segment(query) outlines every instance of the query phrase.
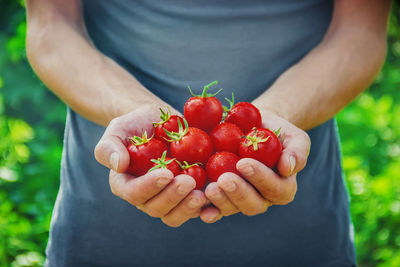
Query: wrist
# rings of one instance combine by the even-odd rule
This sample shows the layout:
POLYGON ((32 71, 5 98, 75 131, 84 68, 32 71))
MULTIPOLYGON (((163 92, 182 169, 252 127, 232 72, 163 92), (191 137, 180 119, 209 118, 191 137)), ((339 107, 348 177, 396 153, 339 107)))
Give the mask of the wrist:
POLYGON ((266 117, 273 116, 277 116, 281 118, 287 120, 285 121, 290 121, 290 117, 288 113, 285 109, 277 109, 272 106, 262 102, 258 101, 258 99, 256 99, 252 104, 256 106, 259 110, 263 118, 266 117))

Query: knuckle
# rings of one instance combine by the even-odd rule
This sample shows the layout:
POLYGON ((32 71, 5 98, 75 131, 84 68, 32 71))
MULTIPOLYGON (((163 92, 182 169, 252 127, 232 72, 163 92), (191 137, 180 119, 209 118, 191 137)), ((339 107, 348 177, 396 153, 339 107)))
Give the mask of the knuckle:
POLYGON ((247 209, 249 210, 243 210, 242 213, 247 216, 253 216, 258 214, 259 213, 255 211, 257 210, 251 209, 247 209))
POLYGON ((293 197, 294 198, 287 197, 285 198, 283 198, 279 203, 279 205, 286 205, 290 203, 295 198, 293 197))
POLYGON ((157 209, 153 207, 146 207, 146 213, 150 216, 156 218, 160 218, 164 216, 165 214, 158 209, 157 209))
POLYGON ((169 207, 173 207, 176 206, 177 202, 177 201, 173 195, 171 194, 167 194, 164 201, 164 205, 169 207))
POLYGON ((112 119, 109 123, 108 128, 112 128, 119 123, 120 119, 119 117, 116 117, 112 119))
POLYGON ((136 183, 135 186, 132 185, 132 187, 129 191, 129 195, 131 196, 132 201, 133 201, 138 204, 141 204, 147 201, 148 199, 148 197, 146 196, 148 192, 148 188, 146 188, 144 187, 145 183, 143 180, 139 179, 135 181, 137 182, 136 183))
POLYGON ((242 212, 244 215, 249 216, 253 216, 267 212, 268 206, 266 201, 265 203, 253 206, 251 206, 253 207, 242 212))
POLYGON ((266 190, 263 195, 267 198, 270 199, 279 199, 281 196, 281 190, 277 183, 272 183, 266 190))
POLYGON ((116 189, 111 185, 110 186, 110 187, 112 194, 116 195, 114 196, 119 196, 116 189))
POLYGON ((107 148, 109 145, 109 144, 106 140, 102 140, 95 146, 94 153, 95 159, 100 163, 104 165, 107 165, 108 161, 107 163, 106 154, 107 148))
POLYGON ((247 197, 246 193, 242 190, 238 189, 240 190, 238 190, 232 194, 232 198, 233 197, 235 201, 240 202, 246 201, 247 197))
POLYGON ((109 183, 110 189, 112 193, 113 194, 117 196, 120 196, 120 193, 118 189, 117 191, 116 178, 117 180, 116 175, 114 172, 110 172, 109 177, 109 183))
POLYGON ((308 134, 304 131, 302 131, 302 135, 301 135, 304 140, 304 142, 308 144, 308 145, 311 144, 311 140, 308 134))
POLYGON ((100 156, 99 158, 101 152, 103 148, 103 142, 101 141, 98 143, 97 143, 96 147, 95 145, 94 153, 96 160, 97 160, 99 161, 100 156))
POLYGON ((298 154, 296 155, 297 159, 297 160, 301 165, 305 165, 306 161, 307 161, 307 157, 306 154, 302 153, 303 154, 298 154))
POLYGON ((137 206, 141 204, 131 193, 127 192, 127 193, 121 195, 120 197, 131 204, 131 205, 136 206, 137 206))
POLYGON ((285 196, 281 198, 281 202, 280 200, 279 203, 281 205, 286 205, 290 203, 294 200, 297 190, 297 184, 294 183, 285 195, 285 196))
POLYGON ((254 208, 250 208, 250 209, 243 210, 242 213, 247 216, 254 216, 260 213, 258 210, 259 209, 254 208))

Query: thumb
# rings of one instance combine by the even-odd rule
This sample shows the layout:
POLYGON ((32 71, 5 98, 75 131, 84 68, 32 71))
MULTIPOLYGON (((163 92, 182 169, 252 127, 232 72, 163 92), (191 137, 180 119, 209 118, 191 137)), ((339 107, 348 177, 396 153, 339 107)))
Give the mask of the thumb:
POLYGON ((126 172, 129 166, 130 160, 129 154, 125 146, 123 141, 119 137, 112 135, 106 135, 102 137, 102 138, 96 146, 94 152, 96 160, 103 165, 115 171, 120 173, 122 172, 126 172))

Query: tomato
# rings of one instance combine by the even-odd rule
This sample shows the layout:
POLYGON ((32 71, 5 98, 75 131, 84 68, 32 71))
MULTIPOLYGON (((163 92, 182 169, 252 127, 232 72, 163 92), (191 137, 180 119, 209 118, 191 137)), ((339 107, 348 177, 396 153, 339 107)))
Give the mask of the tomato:
POLYGON ((165 112, 161 109, 160 108, 161 113, 160 117, 162 121, 157 123, 152 123, 155 127, 155 132, 154 137, 159 140, 163 142, 164 144, 169 145, 169 143, 164 139, 168 139, 168 137, 164 129, 165 129, 171 132, 177 132, 179 128, 178 123, 178 119, 183 125, 183 118, 177 115, 172 115, 169 109, 169 107, 167 112, 165 112))
POLYGON ((182 170, 181 173, 184 174, 188 175, 192 177, 193 177, 196 182, 196 188, 194 189, 201 190, 204 188, 204 187, 206 183, 207 177, 205 170, 197 163, 190 165, 185 161, 184 160, 184 165, 180 165, 182 170))
POLYGON ((189 127, 186 119, 182 119, 184 120, 185 128, 183 129, 182 125, 178 121, 179 127, 179 132, 171 132, 167 131, 167 134, 170 139, 169 141, 171 142, 170 147, 171 155, 177 159, 177 160, 182 162, 186 160, 189 164, 193 164, 199 162, 205 164, 210 156, 212 155, 213 151, 212 141, 211 140, 207 133, 202 130, 197 128, 189 127))
POLYGON ((153 138, 147 138, 146 132, 144 132, 141 138, 137 136, 131 137, 129 139, 131 143, 127 147, 130 157, 130 164, 128 169, 128 173, 137 176, 142 176, 151 168, 153 164, 151 161, 151 159, 160 157, 167 148, 165 144, 158 140, 153 138))
POLYGON ((221 175, 226 172, 232 172, 238 174, 236 175, 240 175, 236 168, 236 164, 239 160, 240 159, 237 155, 230 152, 216 152, 208 161, 206 167, 206 171, 208 178, 210 182, 216 182, 220 176, 221 175))
POLYGON ((210 134, 210 137, 213 143, 214 148, 216 152, 225 151, 234 153, 238 155, 238 147, 242 137, 243 133, 237 125, 227 122, 221 122, 218 126, 214 128, 210 134))
POLYGON ((245 138, 243 138, 239 146, 239 154, 241 158, 252 158, 257 160, 261 162, 267 166, 271 168, 275 166, 280 157, 282 150, 282 145, 276 134, 272 131, 268 129, 260 128, 255 128, 247 134, 245 138))
POLYGON ((190 91, 193 96, 185 103, 184 110, 184 117, 187 119, 189 126, 201 129, 206 132, 210 132, 213 128, 219 124, 222 118, 223 112, 222 104, 220 102, 215 96, 220 90, 214 94, 208 94, 207 91, 209 87, 219 82, 215 81, 205 86, 201 95, 194 95, 189 86, 190 91))
POLYGON ((148 170, 148 172, 152 171, 156 169, 163 168, 169 169, 173 174, 175 176, 179 175, 181 171, 180 164, 174 159, 172 159, 168 157, 166 157, 167 151, 164 151, 161 157, 157 159, 152 159, 151 161, 153 162, 153 166, 152 168, 148 170))
POLYGON ((260 112, 253 104, 246 102, 240 102, 234 105, 233 93, 232 96, 232 102, 227 99, 231 105, 231 109, 225 109, 228 113, 223 121, 233 123, 239 126, 243 133, 247 133, 254 127, 261 127, 262 123, 262 118, 260 112))

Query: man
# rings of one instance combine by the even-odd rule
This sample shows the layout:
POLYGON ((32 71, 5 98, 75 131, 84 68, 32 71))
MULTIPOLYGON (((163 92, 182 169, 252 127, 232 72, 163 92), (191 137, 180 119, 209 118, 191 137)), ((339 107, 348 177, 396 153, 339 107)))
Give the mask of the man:
POLYGON ((333 2, 322 0, 181 1, 157 1, 131 0, 98 1, 27 0, 28 19, 27 52, 31 64, 44 83, 69 106, 66 125, 60 189, 53 215, 47 254, 47 266, 151 266, 155 265, 196 266, 350 266, 355 264, 347 195, 342 180, 336 128, 332 117, 368 86, 384 61, 386 49, 386 30, 390 1, 337 0, 333 2), (179 113, 187 97, 186 85, 196 88, 216 79, 226 88, 221 97, 229 96, 232 89, 239 101, 250 101, 262 111, 264 126, 274 129, 281 127, 285 134, 284 149, 275 172, 255 160, 243 159, 236 166, 242 177, 229 173, 222 174, 217 183, 210 183, 204 192, 194 190, 194 181, 190 176, 182 175, 175 177, 167 170, 157 170, 138 178, 126 174, 129 158, 125 148, 125 137, 140 134, 142 130, 152 131, 151 122, 158 120, 158 108, 170 105, 179 113))

